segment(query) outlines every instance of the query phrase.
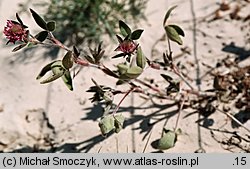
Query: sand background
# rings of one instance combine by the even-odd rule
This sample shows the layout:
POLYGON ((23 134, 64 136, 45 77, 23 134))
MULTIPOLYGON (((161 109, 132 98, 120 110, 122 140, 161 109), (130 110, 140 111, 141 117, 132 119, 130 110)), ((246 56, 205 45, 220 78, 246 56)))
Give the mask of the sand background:
MULTIPOLYGON (((1 33, 0 61, 0 152, 32 152, 36 151, 57 152, 89 152, 94 153, 99 152, 143 152, 148 136, 148 130, 147 121, 152 121, 150 114, 156 112, 170 115, 166 128, 173 128, 176 120, 176 115, 171 116, 171 112, 176 112, 176 107, 167 107, 171 102, 164 100, 156 100, 158 107, 153 106, 151 102, 143 100, 136 94, 130 95, 122 104, 120 110, 127 118, 124 128, 119 134, 114 134, 106 138, 102 137, 98 125, 98 121, 101 114, 101 106, 92 104, 88 99, 92 95, 85 91, 92 85, 91 76, 100 84, 108 85, 115 87, 115 80, 106 76, 101 72, 92 68, 85 68, 74 80, 74 91, 72 92, 66 89, 62 81, 58 80, 48 85, 41 85, 35 79, 41 68, 52 60, 43 56, 44 48, 38 48, 36 53, 11 52, 13 45, 6 46, 3 35, 1 33)), ((184 46, 190 50, 190 54, 186 54, 177 60, 182 65, 186 65, 186 73, 194 80, 197 75, 197 68, 199 67, 198 77, 202 77, 208 70, 202 63, 215 67, 217 61, 229 56, 233 58, 240 57, 238 53, 221 50, 226 46, 234 43, 237 48, 245 51, 246 56, 240 63, 241 67, 250 64, 249 52, 250 48, 245 39, 250 27, 240 29, 245 23, 235 20, 228 19, 229 10, 222 14, 226 19, 209 22, 197 22, 200 18, 208 16, 218 8, 219 0, 206 1, 202 0, 149 0, 146 11, 147 22, 142 22, 137 26, 145 30, 140 42, 145 55, 153 59, 160 58, 167 46, 167 42, 159 42, 152 57, 151 51, 154 44, 164 33, 162 22, 166 10, 171 6, 178 5, 171 18, 171 22, 179 24, 184 30, 186 35, 183 39, 184 46), (198 62, 199 66, 191 64, 198 62), (194 26, 194 19, 198 20, 194 26)), ((207 153, 218 152, 230 152, 212 137, 210 130, 197 126, 197 114, 182 118, 190 112, 183 111, 179 126, 183 132, 179 137, 175 147, 166 151, 180 153, 198 151, 200 143, 207 153)), ((14 19, 14 15, 18 10, 17 4, 24 0, 0 0, 0 25, 3 30, 7 19, 14 19)), ((243 128, 231 128, 230 119, 222 113, 216 112, 210 118, 214 120, 213 128, 231 131, 236 131, 243 135, 247 133, 243 128)), ((144 75, 139 78, 155 78, 158 84, 163 84, 159 71, 146 68, 144 75)), ((160 137, 165 120, 160 120, 153 128, 150 143, 160 137)), ((39 30, 30 16, 22 14, 23 21, 35 31, 39 30)), ((214 80, 209 76, 205 76, 201 84, 202 89, 210 88, 214 80)), ((224 133, 215 132, 215 138, 222 141, 231 136, 224 133)), ((240 10, 240 15, 244 17, 248 15, 250 10, 250 3, 240 10)), ((178 45, 172 44, 173 50, 176 55, 182 52, 178 45)), ((148 144, 146 152, 153 152, 158 151, 148 144)), ((248 3, 245 1, 230 3, 232 9, 239 3, 248 3)), ((233 147, 232 152, 242 152, 239 148, 233 147)), ((243 125, 250 128, 250 120, 243 125)), ((115 103, 118 103, 121 97, 117 96, 115 103)), ((112 66, 111 62, 107 59, 106 64, 112 66)), ((110 50, 113 46, 108 48, 111 54, 115 53, 110 50)), ((197 87, 195 79, 192 84, 197 87)), ((250 147, 249 142, 243 146, 250 147)), ((59 55, 63 56, 63 50, 59 55)))

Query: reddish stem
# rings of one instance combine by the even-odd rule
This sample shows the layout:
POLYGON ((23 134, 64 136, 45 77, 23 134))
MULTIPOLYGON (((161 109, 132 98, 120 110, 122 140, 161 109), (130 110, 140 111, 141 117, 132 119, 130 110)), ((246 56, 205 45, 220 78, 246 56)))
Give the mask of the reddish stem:
POLYGON ((131 89, 127 91, 116 107, 113 112, 112 114, 118 113, 117 112, 121 104, 128 95, 134 90, 135 90, 135 88, 131 88, 131 89))

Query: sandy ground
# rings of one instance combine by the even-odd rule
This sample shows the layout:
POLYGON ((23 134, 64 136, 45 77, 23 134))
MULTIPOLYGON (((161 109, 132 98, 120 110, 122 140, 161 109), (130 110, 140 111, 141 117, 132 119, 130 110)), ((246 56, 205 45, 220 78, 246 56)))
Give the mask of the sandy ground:
MULTIPOLYGON (((1 69, 0 74, 0 152, 31 152, 36 151, 59 152, 142 152, 149 136, 149 127, 145 125, 149 121, 157 121, 150 118, 152 113, 156 112, 170 115, 166 127, 171 129, 175 125, 176 115, 170 116, 176 111, 176 107, 169 106, 171 102, 164 100, 156 100, 158 106, 152 105, 151 101, 146 101, 135 94, 129 96, 122 104, 120 110, 127 118, 124 128, 119 134, 114 134, 106 138, 102 137, 98 125, 98 121, 101 114, 101 105, 94 105, 87 99, 92 96, 85 91, 92 85, 91 76, 100 84, 115 86, 115 80, 92 68, 85 68, 74 80, 74 92, 68 91, 60 79, 48 85, 41 85, 34 79, 42 67, 51 61, 49 57, 45 58, 41 52, 31 53, 26 56, 21 52, 11 53, 12 45, 5 46, 6 41, 1 41, 0 65, 1 69)), ((191 54, 186 54, 175 61, 187 66, 186 73, 194 80, 197 76, 197 68, 199 68, 198 76, 202 77, 207 71, 207 67, 203 63, 214 67, 218 61, 229 56, 238 58, 240 54, 221 50, 224 46, 234 43, 237 48, 248 51, 247 56, 239 63, 243 66, 250 64, 249 55, 250 45, 245 43, 246 34, 250 28, 241 30, 241 26, 245 24, 235 20, 226 19, 210 22, 198 22, 201 17, 208 16, 217 9, 219 0, 206 1, 202 0, 156 0, 149 0, 146 14, 148 19, 147 23, 141 23, 140 27, 146 29, 140 42, 145 54, 153 59, 160 58, 167 46, 166 42, 159 42, 151 57, 151 51, 154 44, 164 33, 162 21, 167 8, 178 3, 178 7, 174 12, 171 19, 172 23, 178 23, 185 31, 184 46, 191 50, 191 54), (197 19, 197 24, 194 28, 193 19, 197 19), (192 64, 198 62, 199 67, 192 64)), ((207 153, 218 152, 230 152, 217 141, 229 140, 231 135, 215 131, 213 136, 210 130, 197 126, 198 115, 196 114, 184 118, 190 111, 182 111, 179 126, 182 130, 175 147, 166 151, 179 153, 192 152, 198 151, 201 145, 207 153)), ((212 128, 230 131, 237 131, 242 135, 249 134, 242 128, 232 128, 230 119, 225 115, 217 111, 209 117, 215 121, 212 128)), ((9 0, 0 0, 0 24, 3 30, 7 19, 14 19, 14 15, 18 8, 16 4, 23 0, 13 0, 9 6, 9 0)), ((159 120, 153 128, 149 143, 153 142, 160 137, 165 120, 159 120)), ((161 72, 147 68, 144 74, 140 79, 154 77, 159 84, 163 81, 159 76, 161 72)), ((201 84, 201 89, 207 89, 214 82, 211 77, 205 76, 201 84)), ((21 18, 31 27, 35 27, 34 32, 38 29, 31 18, 24 14, 21 18)), ((239 14, 246 17, 250 10, 250 3, 239 14)), ((144 152, 154 152, 158 151, 149 144, 144 152)), ((178 46, 173 44, 173 50, 176 55, 181 52, 178 46)), ((234 153, 244 151, 236 146, 231 148, 234 153)), ((250 128, 250 120, 243 125, 250 128)), ((249 142, 243 145, 249 150, 249 142)), ((195 79, 191 84, 197 87, 195 79)), ((115 103, 119 101, 121 97, 117 96, 115 103)), ((231 3, 233 9, 237 3, 231 3)), ((36 50, 43 51, 42 47, 36 50)), ((107 60, 107 65, 112 65, 107 60)), ((4 39, 2 33, 0 39, 4 39)), ((226 11, 223 15, 227 15, 226 11)))

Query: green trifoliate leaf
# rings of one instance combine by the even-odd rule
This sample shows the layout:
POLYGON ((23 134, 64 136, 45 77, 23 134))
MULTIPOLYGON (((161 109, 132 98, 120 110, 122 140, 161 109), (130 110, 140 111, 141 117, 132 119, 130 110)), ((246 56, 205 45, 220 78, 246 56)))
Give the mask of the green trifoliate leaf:
POLYGON ((175 132, 173 131, 168 130, 168 131, 165 132, 161 138, 158 143, 158 148, 161 150, 166 150, 170 148, 174 147, 175 143, 177 139, 177 136, 175 132))
POLYGON ((163 23, 163 25, 164 27, 166 23, 173 9, 174 10, 177 6, 178 5, 171 7, 167 12, 165 15, 163 23))
POLYGON ((119 22, 119 26, 121 34, 122 34, 125 38, 126 36, 131 34, 131 30, 128 25, 124 22, 120 20, 119 22))
POLYGON ((65 56, 64 56, 62 60, 62 64, 65 69, 70 69, 73 65, 74 64, 73 57, 73 53, 70 51, 68 51, 65 56))
POLYGON ((48 32, 46 31, 42 31, 40 32, 36 35, 35 36, 35 37, 38 41, 43 42, 45 39, 46 41, 47 35, 48 37, 48 32))
POLYGON ((54 32, 53 31, 55 30, 56 26, 56 22, 54 21, 49 21, 48 23, 47 21, 47 25, 46 23, 48 31, 54 32))
POLYGON ((107 134, 114 129, 115 129, 115 120, 113 116, 114 115, 106 115, 108 116, 103 116, 100 121, 99 124, 100 130, 101 128, 102 135, 106 135, 107 134))
POLYGON ((53 81, 61 77, 63 77, 64 82, 67 84, 70 90, 72 87, 72 81, 69 72, 62 66, 62 62, 61 60, 57 60, 50 63, 43 68, 37 77, 37 79, 39 79, 45 75, 48 71, 52 71, 53 74, 46 79, 40 82, 42 84, 48 83, 53 81))
POLYGON ((141 67, 143 70, 145 68, 146 62, 146 58, 142 52, 142 51, 141 47, 138 47, 137 52, 136 60, 137 66, 141 67))
POLYGON ((42 77, 49 71, 51 70, 51 65, 56 62, 58 61, 54 61, 50 63, 43 67, 42 69, 36 78, 38 80, 42 77))
POLYGON ((170 25, 167 25, 165 28, 166 33, 169 39, 173 41, 179 43, 177 44, 182 45, 183 42, 182 41, 178 33, 175 29, 175 28, 170 25))
POLYGON ((114 116, 115 122, 114 126, 115 124, 115 132, 117 133, 121 131, 123 127, 123 124, 125 120, 125 118, 122 114, 118 114, 114 116))
POLYGON ((53 81, 63 76, 65 72, 65 70, 62 66, 62 62, 61 61, 57 61, 55 62, 51 65, 51 69, 53 73, 53 75, 52 75, 46 79, 40 82, 42 84, 48 83, 53 81))
POLYGON ((48 30, 47 25, 43 18, 34 11, 35 10, 30 9, 30 10, 35 21, 39 26, 45 30, 48 30))
POLYGON ((66 70, 63 76, 62 75, 62 79, 68 88, 68 89, 72 91, 73 89, 73 85, 71 75, 69 71, 70 70, 66 70))
POLYGON ((140 38, 143 31, 144 30, 139 29, 134 31, 133 31, 130 38, 133 40, 138 40, 140 38))

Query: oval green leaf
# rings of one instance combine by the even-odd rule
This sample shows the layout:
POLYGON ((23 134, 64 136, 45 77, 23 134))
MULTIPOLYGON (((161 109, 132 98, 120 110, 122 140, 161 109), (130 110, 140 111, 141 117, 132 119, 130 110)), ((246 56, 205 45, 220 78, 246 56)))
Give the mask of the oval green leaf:
POLYGON ((60 60, 59 60, 55 62, 51 65, 51 69, 54 74, 57 74, 62 71, 66 71, 65 70, 62 65, 62 61, 60 60))
POLYGON ((65 56, 64 56, 62 60, 62 64, 65 69, 69 69, 73 66, 74 62, 73 59, 73 55, 71 51, 68 51, 65 56))
POLYGON ((183 43, 178 33, 175 29, 174 27, 167 25, 165 28, 165 30, 169 39, 172 41, 173 41, 179 44, 180 45, 184 44, 183 43))
POLYGON ((131 34, 131 30, 128 25, 124 22, 120 20, 119 22, 119 26, 121 34, 122 34, 125 38, 126 36, 131 34))
POLYGON ((54 61, 50 63, 43 67, 42 69, 36 78, 38 80, 42 77, 49 71, 51 70, 51 65, 55 63, 56 62, 58 61, 54 61))
POLYGON ((35 21, 40 27, 46 30, 48 30, 47 25, 43 18, 34 11, 35 10, 30 9, 30 10, 35 21))
POLYGON ((130 38, 133 40, 137 40, 141 37, 141 33, 142 34, 144 30, 140 29, 133 31, 130 38))
POLYGON ((141 67, 143 70, 145 68, 146 62, 146 58, 142 52, 142 51, 141 47, 138 47, 137 51, 137 55, 136 60, 137 66, 141 67))
POLYGON ((118 133, 122 130, 124 121, 125 121, 125 117, 120 113, 121 114, 118 114, 114 116, 115 122, 114 126, 115 124, 115 132, 118 133))
POLYGON ((40 32, 36 35, 35 36, 35 37, 38 41, 42 42, 47 38, 48 34, 48 32, 46 31, 42 31, 40 32))
POLYGON ((55 30, 56 26, 56 22, 54 21, 49 21, 51 22, 47 22, 46 26, 47 24, 47 29, 52 32, 55 30))
POLYGON ((54 74, 46 79, 40 82, 42 84, 48 83, 53 81, 61 77, 64 73, 63 69, 62 71, 59 72, 59 70, 57 74, 54 74))
POLYGON ((129 67, 128 66, 128 65, 122 63, 117 65, 118 71, 120 75, 125 74, 129 67))
POLYGON ((69 71, 67 69, 62 77, 63 80, 65 84, 68 88, 69 90, 73 91, 73 85, 71 75, 69 71))
POLYGON ((132 66, 132 67, 128 69, 126 73, 124 75, 130 79, 134 79, 138 77, 143 71, 144 70, 140 67, 136 66, 132 66))
POLYGON ((175 143, 177 138, 176 138, 177 136, 175 132, 168 130, 170 131, 168 131, 165 133, 164 134, 161 138, 158 143, 158 148, 161 150, 166 150, 170 148, 174 147, 175 143))
POLYGON ((106 135, 107 134, 115 128, 115 126, 114 117, 112 115, 108 115, 103 117, 102 117, 99 123, 99 125, 102 135, 106 135))
POLYGON ((51 69, 53 73, 54 74, 50 76, 46 79, 40 82, 42 84, 48 83, 53 81, 63 76, 65 72, 65 70, 62 66, 62 62, 59 60, 51 64, 50 69, 51 69))
POLYGON ((118 35, 116 35, 118 42, 121 43, 123 42, 123 39, 118 35))
POLYGON ((185 35, 184 31, 177 25, 167 25, 173 27, 177 32, 178 34, 184 37, 185 35))

